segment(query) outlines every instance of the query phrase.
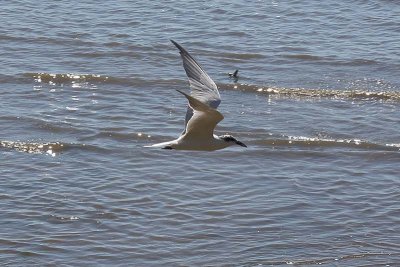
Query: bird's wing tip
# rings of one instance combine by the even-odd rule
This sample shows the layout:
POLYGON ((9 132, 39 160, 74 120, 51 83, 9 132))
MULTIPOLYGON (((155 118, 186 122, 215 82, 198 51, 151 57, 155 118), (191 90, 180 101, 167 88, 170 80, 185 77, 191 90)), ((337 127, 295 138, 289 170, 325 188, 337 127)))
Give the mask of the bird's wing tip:
POLYGON ((186 96, 189 95, 184 92, 178 89, 176 89, 176 91, 186 96))
POLYGON ((171 39, 170 40, 180 51, 180 53, 186 53, 187 55, 187 52, 180 44, 175 41, 171 39))

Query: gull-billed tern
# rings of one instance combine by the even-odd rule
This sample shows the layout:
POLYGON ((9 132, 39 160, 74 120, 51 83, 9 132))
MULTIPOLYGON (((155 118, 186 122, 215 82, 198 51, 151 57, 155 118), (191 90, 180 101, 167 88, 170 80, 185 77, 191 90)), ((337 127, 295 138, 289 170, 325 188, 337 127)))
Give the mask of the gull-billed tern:
POLYGON ((172 141, 155 144, 151 146, 165 149, 188 150, 195 150, 212 151, 225 148, 229 146, 236 145, 247 147, 245 144, 237 140, 232 135, 224 135, 218 136, 214 134, 214 128, 224 117, 217 109, 221 101, 220 95, 217 87, 215 83, 191 55, 180 45, 176 41, 170 40, 179 50, 183 61, 183 65, 189 80, 191 91, 190 95, 184 92, 176 90, 185 96, 189 102, 185 122, 185 128, 180 137, 172 141))

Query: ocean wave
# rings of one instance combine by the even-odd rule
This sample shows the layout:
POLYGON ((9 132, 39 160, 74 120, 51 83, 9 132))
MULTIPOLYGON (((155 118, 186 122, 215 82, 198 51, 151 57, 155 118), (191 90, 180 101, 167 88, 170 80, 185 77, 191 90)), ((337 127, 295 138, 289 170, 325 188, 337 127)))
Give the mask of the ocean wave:
MULTIPOLYGON (((295 136, 289 136, 283 137, 260 138, 257 140, 248 141, 249 147, 259 146, 260 147, 267 146, 276 149, 288 147, 297 148, 306 148, 310 149, 323 148, 338 148, 357 149, 371 151, 400 151, 400 143, 376 143, 369 141, 357 139, 333 139, 313 137, 295 136)), ((44 154, 52 156, 57 156, 69 150, 82 150, 98 152, 104 152, 108 149, 95 145, 57 142, 1 141, 0 142, 0 148, 34 154, 44 154)), ((84 138, 87 139, 110 138, 116 139, 123 142, 128 140, 132 142, 143 142, 148 140, 151 136, 141 133, 125 134, 102 133, 91 138, 84 138)))
POLYGON ((47 83, 60 84, 77 82, 82 83, 82 82, 95 83, 118 83, 120 79, 114 77, 95 74, 85 74, 63 73, 58 73, 60 74, 54 73, 24 73, 23 76, 27 78, 32 78, 35 82, 42 83, 47 83))
MULTIPOLYGON (((250 148, 257 147, 267 147, 276 149, 291 148, 296 149, 300 148, 309 149, 355 149, 371 151, 394 151, 392 152, 400 151, 400 143, 380 143, 368 140, 364 140, 356 138, 339 138, 337 139, 326 137, 289 136, 276 134, 263 134, 248 132, 240 132, 240 131, 235 134, 248 137, 244 141, 250 148)), ((165 141, 166 138, 162 136, 152 136, 142 133, 138 133, 130 135, 114 135, 110 133, 102 133, 94 137, 99 138, 111 138, 122 141, 127 140, 132 140, 136 142, 150 142, 149 139, 154 143, 165 141)))
POLYGON ((289 59, 297 60, 302 61, 313 61, 317 63, 318 64, 328 65, 339 66, 359 66, 378 65, 380 62, 376 60, 358 58, 352 59, 340 59, 335 56, 321 56, 306 54, 283 54, 282 57, 289 59))
MULTIPOLYGON (((296 98, 303 97, 310 97, 314 98, 319 97, 328 98, 351 99, 366 99, 377 100, 400 101, 400 92, 396 91, 373 91, 358 89, 351 90, 347 89, 340 90, 336 89, 317 89, 297 88, 273 87, 239 83, 219 83, 218 85, 221 89, 230 90, 239 90, 248 92, 252 92, 296 98)), ((115 77, 106 75, 90 74, 86 74, 62 73, 58 74, 46 73, 25 73, 21 75, 25 78, 32 79, 36 82, 41 83, 57 84, 76 83, 103 84, 112 84, 130 86, 138 86, 152 84, 171 86, 186 82, 185 80, 175 79, 164 79, 148 80, 139 78, 125 77, 115 77)), ((2 76, 7 78, 8 76, 2 76)))
POLYGON ((97 84, 109 84, 113 85, 134 86, 139 86, 148 85, 149 83, 165 85, 170 85, 182 82, 182 80, 170 79, 166 80, 160 79, 154 80, 150 80, 134 77, 116 77, 107 75, 93 74, 62 73, 39 73, 23 73, 22 77, 38 83, 53 84, 59 85, 64 84, 74 84, 78 83, 97 84))
POLYGON ((222 52, 214 55, 217 57, 230 59, 237 60, 247 60, 264 58, 266 57, 265 55, 256 53, 234 53, 226 52, 222 52))
POLYGON ((350 139, 335 139, 314 137, 296 136, 286 136, 286 137, 258 140, 252 143, 259 145, 274 147, 293 147, 316 148, 352 148, 375 151, 400 151, 400 143, 377 143, 365 140, 357 139, 356 138, 350 139))
POLYGON ((19 152, 24 152, 32 154, 46 154, 54 157, 68 150, 73 149, 83 149, 93 151, 105 150, 106 149, 91 145, 83 144, 79 144, 56 142, 35 142, 13 141, 0 141, 0 148, 18 151, 19 152))
POLYGON ((269 95, 275 95, 296 98, 302 97, 319 98, 327 98, 350 99, 362 99, 379 100, 396 101, 400 101, 400 92, 396 91, 379 91, 357 90, 346 90, 324 89, 317 89, 295 88, 273 87, 266 87, 254 85, 244 84, 228 84, 221 86, 221 88, 261 93, 269 95))
MULTIPOLYGON (((364 252, 366 253, 361 253, 345 255, 341 256, 328 256, 319 258, 309 259, 294 259, 283 261, 256 261, 253 265, 277 266, 286 265, 301 266, 322 265, 330 264, 335 265, 341 263, 347 262, 351 262, 352 260, 356 260, 372 258, 387 258, 388 256, 399 255, 399 253, 372 252, 364 252)), ((352 264, 343 264, 348 266, 352 264)))
POLYGON ((126 133, 118 131, 118 130, 114 131, 110 131, 105 130, 101 131, 100 131, 93 135, 89 135, 81 138, 79 139, 84 141, 88 140, 105 139, 109 139, 121 142, 139 142, 142 140, 146 140, 152 137, 151 135, 145 133, 139 132, 126 133))
POLYGON ((291 59, 295 59, 307 61, 317 61, 324 60, 324 58, 319 56, 304 54, 294 54, 292 55, 282 55, 283 57, 291 59))

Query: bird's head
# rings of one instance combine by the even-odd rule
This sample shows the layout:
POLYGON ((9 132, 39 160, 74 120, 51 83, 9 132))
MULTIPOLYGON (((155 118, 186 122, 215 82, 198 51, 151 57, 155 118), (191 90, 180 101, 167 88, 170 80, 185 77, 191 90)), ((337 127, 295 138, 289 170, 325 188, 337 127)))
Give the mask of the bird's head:
POLYGON ((236 145, 234 144, 244 147, 248 147, 245 144, 239 141, 232 136, 230 135, 223 135, 218 137, 220 138, 220 139, 224 141, 230 145, 236 145))

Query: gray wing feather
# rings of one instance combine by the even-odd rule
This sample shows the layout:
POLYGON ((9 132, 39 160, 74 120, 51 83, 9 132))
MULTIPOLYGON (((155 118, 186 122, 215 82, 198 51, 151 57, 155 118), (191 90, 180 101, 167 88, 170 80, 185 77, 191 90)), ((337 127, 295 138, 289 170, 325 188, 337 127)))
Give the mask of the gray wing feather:
MULTIPOLYGON (((188 78, 191 90, 191 96, 215 109, 218 107, 221 101, 220 95, 217 87, 215 83, 203 69, 200 65, 182 46, 175 42, 176 41, 170 40, 180 51, 181 56, 183 61, 183 65, 188 78)), ((189 107, 188 107, 185 119, 185 128, 182 134, 186 133, 186 127, 188 122, 193 115, 193 110, 189 107)))
POLYGON ((197 139, 202 138, 212 138, 214 129, 219 122, 224 118, 222 114, 215 109, 191 96, 181 91, 177 90, 186 97, 193 112, 193 115, 188 122, 186 129, 186 136, 196 137, 197 139))

